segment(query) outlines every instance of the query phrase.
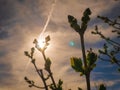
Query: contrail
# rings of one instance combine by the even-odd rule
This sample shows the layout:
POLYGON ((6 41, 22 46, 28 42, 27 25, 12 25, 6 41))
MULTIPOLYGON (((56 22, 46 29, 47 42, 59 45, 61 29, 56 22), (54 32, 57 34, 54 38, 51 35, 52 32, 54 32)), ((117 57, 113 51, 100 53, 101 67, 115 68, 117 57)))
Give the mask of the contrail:
POLYGON ((29 60, 25 67, 25 71, 26 71, 31 61, 30 58, 29 60))
POLYGON ((56 4, 56 0, 54 0, 54 2, 52 4, 49 14, 47 18, 47 20, 43 28, 43 29, 38 38, 41 38, 47 27, 51 18, 54 8, 56 4))

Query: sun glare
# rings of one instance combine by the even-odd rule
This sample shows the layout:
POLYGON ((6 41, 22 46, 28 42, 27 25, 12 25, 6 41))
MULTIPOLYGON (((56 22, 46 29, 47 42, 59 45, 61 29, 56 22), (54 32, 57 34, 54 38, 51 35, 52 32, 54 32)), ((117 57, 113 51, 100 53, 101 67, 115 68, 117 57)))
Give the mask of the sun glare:
POLYGON ((39 39, 38 42, 39 49, 40 48, 44 48, 45 44, 45 41, 43 39, 39 39))
MULTIPOLYGON (((48 51, 51 50, 52 43, 49 41, 46 43, 47 38, 43 36, 40 37, 40 35, 37 39, 38 43, 37 42, 37 47, 43 49, 43 48, 47 48, 48 51), (49 45, 46 45, 47 44, 49 45)), ((47 36, 46 34, 45 36, 47 36)))

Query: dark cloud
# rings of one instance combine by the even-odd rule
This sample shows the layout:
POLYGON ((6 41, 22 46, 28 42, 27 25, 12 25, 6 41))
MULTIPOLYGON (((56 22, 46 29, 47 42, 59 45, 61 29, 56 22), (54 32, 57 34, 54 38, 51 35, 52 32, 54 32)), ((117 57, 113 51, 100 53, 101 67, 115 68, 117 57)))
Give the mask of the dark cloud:
MULTIPOLYGON (((102 48, 105 42, 103 40, 102 41, 100 37, 100 41, 95 43, 94 43, 87 42, 87 39, 85 45, 86 45, 86 49, 88 49, 93 48, 94 51, 94 48, 98 48, 102 48)), ((91 41, 92 41, 92 40, 91 39, 91 41)))
POLYGON ((14 80, 15 82, 15 80, 14 76, 9 72, 5 71, 4 72, 0 72, 0 81, 1 79, 0 87, 4 87, 15 84, 14 80))
POLYGON ((11 25, 21 24, 26 26, 28 27, 33 25, 36 26, 34 25, 40 26, 44 24, 46 17, 47 19, 47 14, 45 15, 46 14, 42 14, 47 11, 48 12, 49 5, 47 8, 47 3, 46 1, 38 0, 32 1, 34 0, 20 0, 16 1, 10 0, 0 0, 0 28, 3 28, 11 26, 9 27, 12 28, 11 25))
MULTIPOLYGON (((8 71, 9 72, 12 68, 13 67, 9 64, 11 63, 6 62, 8 63, 1 62, 0 65, 1 71, 8 71)), ((5 61, 5 60, 4 59, 4 61, 5 61)))
POLYGON ((23 1, 19 0, 19 1, 15 3, 17 4, 16 7, 17 7, 16 12, 18 12, 17 16, 22 19, 22 20, 28 24, 30 24, 31 23, 37 25, 35 24, 40 25, 42 24, 40 23, 44 23, 44 19, 46 19, 48 15, 48 13, 47 15, 48 11, 49 7, 50 7, 48 2, 46 1, 48 0, 42 1, 44 0, 34 0, 36 1, 30 0, 21 0, 23 1), (21 2, 23 3, 18 3, 21 2))
MULTIPOLYGON (((109 27, 105 25, 107 24, 103 23, 103 21, 101 19, 97 18, 98 15, 107 17, 111 19, 114 19, 118 17, 119 15, 120 17, 119 11, 120 13, 120 2, 118 0, 118 3, 114 5, 114 6, 110 8, 106 11, 103 11, 97 15, 95 16, 97 17, 91 18, 91 20, 89 24, 90 27, 94 25, 94 26, 100 24, 105 28, 107 28, 109 27)), ((106 3, 107 3, 107 2, 106 1, 106 3)))
POLYGON ((118 3, 111 8, 108 12, 104 12, 103 15, 104 16, 106 16, 112 19, 117 18, 115 17, 120 16, 120 12, 119 14, 120 10, 120 2, 118 0, 118 3))
POLYGON ((14 77, 11 71, 12 69, 12 67, 10 63, 9 62, 5 63, 4 62, 0 62, 0 78, 1 84, 0 82, 0 87, 2 87, 13 84, 13 81, 11 80, 14 80, 14 77))
MULTIPOLYGON (((45 22, 46 17, 47 16, 41 15, 45 12, 43 11, 49 9, 44 6, 45 4, 46 6, 46 2, 41 0, 34 0, 36 1, 31 0, 27 1, 29 0, 20 0, 16 1, 10 0, 0 0, 0 39, 5 39, 10 37, 10 36, 14 34, 15 36, 15 32, 21 29, 23 31, 26 27, 27 29, 27 31, 32 31, 32 32, 34 31, 30 28, 33 27, 37 26, 41 27, 41 25, 43 26, 45 22), (14 29, 15 28, 17 29, 14 29), (11 33, 12 31, 12 34, 11 33)), ((22 37, 21 33, 20 32, 18 36, 21 36, 22 37)))
POLYGON ((18 0, 18 2, 23 3, 27 0, 18 0))
POLYGON ((120 16, 120 12, 119 14, 120 10, 120 2, 118 2, 117 5, 116 5, 106 14, 104 15, 110 17, 112 19, 117 18, 115 17, 120 16))
POLYGON ((4 39, 9 37, 9 35, 7 31, 0 31, 0 39, 4 39))
POLYGON ((11 2, 11 0, 0 0, 0 22, 5 21, 3 20, 8 20, 15 16, 15 13, 14 2, 11 2))
POLYGON ((6 51, 0 51, 0 57, 4 57, 6 55, 6 51))

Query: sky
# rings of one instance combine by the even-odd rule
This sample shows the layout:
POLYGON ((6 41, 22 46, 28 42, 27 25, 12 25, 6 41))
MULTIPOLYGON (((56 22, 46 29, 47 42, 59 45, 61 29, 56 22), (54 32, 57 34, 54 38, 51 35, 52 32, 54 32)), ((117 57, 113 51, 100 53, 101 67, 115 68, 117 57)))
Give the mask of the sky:
MULTIPOLYGON (((51 10, 51 6, 53 9, 49 22, 42 36, 45 37, 50 34, 51 39, 50 44, 46 51, 46 56, 51 58, 52 62, 52 69, 56 82, 60 79, 62 79, 64 83, 63 84, 64 90, 70 89, 77 90, 77 87, 80 87, 86 90, 85 78, 79 76, 79 73, 77 73, 71 68, 70 63, 70 57, 74 56, 82 58, 81 47, 80 43, 79 36, 70 26, 67 19, 67 15, 72 15, 78 19, 79 24, 83 13, 86 8, 90 8, 92 12, 91 21, 89 22, 87 31, 85 33, 85 42, 86 50, 92 48, 97 54, 99 49, 101 49, 104 42, 100 37, 90 33, 94 30, 96 24, 98 26, 99 30, 108 37, 114 38, 116 36, 111 33, 112 28, 103 23, 103 22, 96 17, 99 15, 107 16, 111 19, 116 18, 120 13, 120 1, 110 0, 56 0, 56 2, 53 0, 0 0, 0 90, 38 90, 34 88, 29 88, 27 83, 24 81, 24 77, 26 76, 35 81, 38 85, 42 85, 41 81, 38 76, 32 64, 30 62, 28 65, 29 59, 24 55, 24 51, 29 51, 34 46, 33 41, 34 39, 39 37, 45 25, 51 10), (70 42, 74 42, 74 45, 70 45, 70 42)), ((92 90, 95 90, 96 85, 103 83, 107 86, 108 90, 120 90, 120 73, 117 72, 117 66, 99 60, 97 63, 97 67, 91 72, 91 82, 92 90)), ((41 53, 36 50, 35 54, 36 62, 39 68, 44 68, 44 61, 41 53)))

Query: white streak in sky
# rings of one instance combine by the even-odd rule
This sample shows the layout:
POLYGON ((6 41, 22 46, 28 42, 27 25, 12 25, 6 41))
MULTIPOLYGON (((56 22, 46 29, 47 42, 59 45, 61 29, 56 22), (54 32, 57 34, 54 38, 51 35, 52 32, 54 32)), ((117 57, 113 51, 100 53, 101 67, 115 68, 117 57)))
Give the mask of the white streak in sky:
POLYGON ((26 63, 25 71, 26 71, 31 61, 30 58, 27 64, 26 63))
POLYGON ((44 26, 42 31, 39 36, 39 40, 41 38, 47 27, 51 18, 54 8, 56 4, 56 0, 54 0, 54 1, 51 7, 49 14, 47 18, 47 20, 44 26))

